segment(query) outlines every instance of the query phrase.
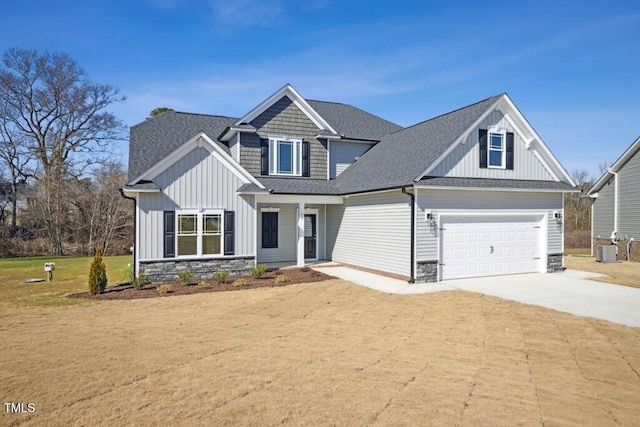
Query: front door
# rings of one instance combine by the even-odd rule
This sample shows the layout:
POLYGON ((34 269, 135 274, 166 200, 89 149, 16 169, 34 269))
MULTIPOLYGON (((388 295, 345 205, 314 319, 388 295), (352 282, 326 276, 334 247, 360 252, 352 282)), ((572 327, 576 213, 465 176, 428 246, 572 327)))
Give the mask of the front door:
POLYGON ((317 258, 316 247, 316 220, 317 214, 304 214, 304 256, 306 259, 311 258, 317 258))

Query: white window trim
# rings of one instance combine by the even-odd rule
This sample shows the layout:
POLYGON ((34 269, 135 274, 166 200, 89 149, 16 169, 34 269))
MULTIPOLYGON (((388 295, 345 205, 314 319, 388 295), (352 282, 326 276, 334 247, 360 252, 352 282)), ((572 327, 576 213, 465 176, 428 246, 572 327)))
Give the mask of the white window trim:
POLYGON ((487 135, 487 168, 494 169, 506 169, 506 130, 502 129, 489 129, 487 135), (501 160, 501 165, 499 166, 491 165, 490 159, 491 157, 490 155, 492 151, 496 152, 499 150, 491 149, 491 135, 500 135, 502 139, 501 160))
POLYGON ((280 176, 302 176, 302 138, 290 137, 277 137, 273 136, 269 138, 269 175, 280 176), (277 167, 279 163, 279 142, 288 142, 293 143, 292 151, 293 149, 293 173, 286 173, 278 172, 277 167))
POLYGON ((191 209, 175 210, 175 223, 175 250, 176 258, 212 257, 224 256, 224 209, 191 209), (196 254, 179 255, 178 248, 178 242, 180 237, 179 230, 179 219, 181 215, 196 215, 196 219, 197 223, 196 227, 197 245, 196 254), (205 215, 220 215, 220 252, 216 254, 202 254, 202 239, 204 235, 204 224, 203 219, 205 215))

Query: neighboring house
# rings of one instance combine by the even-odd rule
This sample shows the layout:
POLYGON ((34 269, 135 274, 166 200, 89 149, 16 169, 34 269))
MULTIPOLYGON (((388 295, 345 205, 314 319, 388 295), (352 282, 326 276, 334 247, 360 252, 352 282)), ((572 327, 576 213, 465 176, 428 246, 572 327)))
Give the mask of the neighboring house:
POLYGON ((618 240, 618 259, 640 261, 640 138, 638 138, 594 185, 586 194, 593 199, 592 210, 592 253, 595 245, 606 244, 611 244, 612 240, 618 240))
POLYGON ((434 281, 457 278, 517 273, 559 271, 562 267, 563 239, 563 193, 576 191, 573 181, 505 93, 404 129, 397 125, 347 104, 305 100, 292 86, 286 85, 241 118, 166 112, 131 128, 129 181, 123 192, 136 200, 135 270, 155 281, 174 280, 177 270, 190 267, 197 276, 210 276, 219 268, 242 274, 256 263, 290 262, 303 267, 308 260, 325 259, 399 276, 409 281, 434 281))

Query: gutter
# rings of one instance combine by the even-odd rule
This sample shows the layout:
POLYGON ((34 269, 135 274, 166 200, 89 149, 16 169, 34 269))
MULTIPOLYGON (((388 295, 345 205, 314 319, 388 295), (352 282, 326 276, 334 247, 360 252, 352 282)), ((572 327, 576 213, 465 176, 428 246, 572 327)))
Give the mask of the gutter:
POLYGON ((410 197, 411 217, 411 234, 410 239, 411 243, 410 258, 410 279, 408 283, 412 284, 415 283, 414 267, 415 261, 415 244, 414 246, 415 238, 415 194, 407 192, 406 189, 408 187, 402 187, 401 189, 402 193, 407 195, 410 197))
POLYGON ((133 254, 133 264, 132 262, 133 277, 136 278, 137 276, 137 265, 136 261, 137 251, 136 239, 137 231, 136 217, 137 203, 137 198, 130 197, 125 194, 124 188, 120 188, 119 190, 122 197, 133 201, 134 205, 133 225, 134 231, 133 254))

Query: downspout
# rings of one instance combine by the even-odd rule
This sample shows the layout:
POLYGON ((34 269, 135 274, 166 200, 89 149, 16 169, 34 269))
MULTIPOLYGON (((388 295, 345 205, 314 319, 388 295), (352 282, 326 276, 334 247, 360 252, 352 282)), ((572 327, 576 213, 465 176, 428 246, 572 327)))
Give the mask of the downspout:
POLYGON ((406 191, 406 186, 401 188, 402 193, 408 195, 410 198, 411 218, 410 237, 411 244, 410 245, 410 278, 409 283, 415 283, 414 267, 415 259, 415 247, 414 243, 415 239, 415 194, 406 191))
POLYGON ((615 180, 614 185, 614 233, 616 233, 617 235, 618 229, 618 203, 619 197, 618 172, 613 172, 610 168, 609 172, 614 175, 615 180))
POLYGON ((119 190, 122 197, 133 201, 134 205, 133 225, 134 231, 133 256, 132 271, 133 269, 133 278, 137 277, 137 268, 136 257, 137 249, 136 240, 137 228, 136 219, 137 199, 124 194, 124 189, 120 188, 119 190))

